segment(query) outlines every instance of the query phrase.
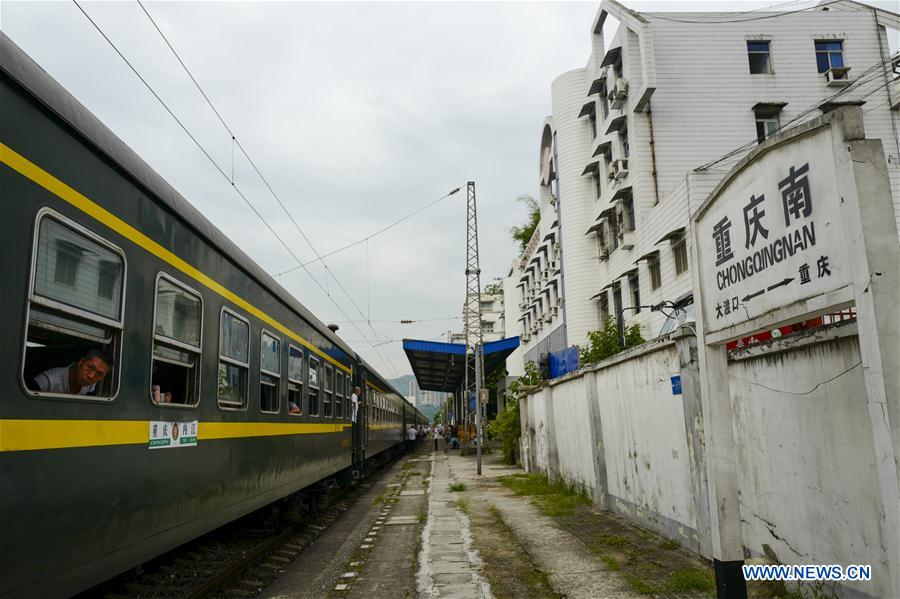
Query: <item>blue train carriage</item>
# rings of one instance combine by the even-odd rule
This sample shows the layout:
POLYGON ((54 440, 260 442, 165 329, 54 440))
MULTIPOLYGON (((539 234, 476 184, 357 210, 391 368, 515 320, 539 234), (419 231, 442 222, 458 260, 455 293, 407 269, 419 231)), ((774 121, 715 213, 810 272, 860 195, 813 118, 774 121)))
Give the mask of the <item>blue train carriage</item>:
MULTIPOLYGON (((0 189, 2 193, 3 283, 3 375, 0 379, 0 596, 59 596, 80 591, 252 511, 350 468, 353 458, 349 400, 357 357, 349 347, 278 285, 4 35, 0 34, 0 189), (92 388, 48 387, 45 371, 79 363, 86 350, 104 351, 113 363, 107 375, 92 388)), ((376 428, 377 448, 389 443, 394 433, 376 428)), ((383 380, 370 373, 373 385, 386 390, 383 380)))

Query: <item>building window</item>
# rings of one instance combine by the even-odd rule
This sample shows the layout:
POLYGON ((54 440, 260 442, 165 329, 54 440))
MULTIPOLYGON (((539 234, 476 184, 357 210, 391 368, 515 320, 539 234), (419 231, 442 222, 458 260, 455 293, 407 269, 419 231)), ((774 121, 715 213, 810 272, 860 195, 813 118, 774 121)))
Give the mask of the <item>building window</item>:
POLYGON ((630 232, 635 230, 635 220, 633 200, 633 196, 629 195, 622 201, 623 228, 624 232, 630 232))
POLYGON ((651 286, 651 290, 655 290, 661 287, 661 276, 660 259, 658 253, 648 260, 648 268, 650 276, 651 286))
POLYGON ((686 237, 683 236, 674 243, 673 243, 672 248, 675 265, 676 276, 688 271, 688 262, 686 244, 686 237))
POLYGON ((758 142, 762 143, 768 138, 776 134, 780 126, 777 115, 771 116, 763 116, 757 115, 755 120, 756 124, 756 133, 758 142))
POLYGON ((596 200, 599 200, 602 195, 602 181, 603 177, 601 175, 599 169, 593 176, 595 189, 596 193, 596 200))
POLYGON ((272 413, 279 413, 279 406, 280 354, 280 340, 265 331, 261 333, 260 356, 260 384, 259 405, 261 412, 272 413))
POLYGON ((307 382, 308 388, 308 405, 307 414, 310 416, 319 416, 319 361, 311 355, 308 360, 308 378, 307 382))
POLYGON ((218 372, 218 400, 220 405, 229 408, 242 408, 245 404, 248 390, 249 354, 249 321, 224 308, 221 315, 220 338, 220 352, 218 372))
POLYGON ((618 248, 620 238, 619 219, 618 211, 607 219, 609 227, 609 234, 608 238, 609 246, 609 251, 611 252, 618 248))
POLYGON ((494 322, 490 321, 481 321, 481 324, 482 332, 487 333, 493 333, 494 331, 494 322))
POLYGON ((302 351, 294 346, 289 346, 288 365, 288 401, 289 399, 288 412, 291 415, 298 415, 302 414, 303 363, 303 356, 302 351))
POLYGON ((770 74, 773 72, 771 63, 770 48, 770 41, 747 41, 747 48, 750 72, 752 74, 770 74))
POLYGON ((619 134, 621 138, 622 152, 622 159, 628 159, 630 152, 627 125, 623 125, 619 131, 619 134))
POLYGON ((635 313, 639 313, 641 309, 639 282, 639 273, 635 273, 629 277, 628 280, 632 303, 632 307, 635 313))
POLYGON ((480 309, 483 311, 493 311, 494 302, 492 301, 481 301, 480 304, 480 309))
POLYGON ((608 295, 605 291, 601 296, 599 302, 599 309, 600 327, 603 328, 607 320, 610 316, 609 311, 609 304, 608 295))
POLYGON ((618 320, 621 317, 623 304, 622 303, 622 293, 620 281, 613 284, 613 307, 615 311, 614 317, 618 320))
POLYGON ((843 40, 824 40, 815 42, 815 53, 818 73, 824 73, 831 69, 840 68, 844 68, 843 51, 843 40))
POLYGON ((605 82, 599 92, 599 97, 601 109, 602 117, 602 122, 606 122, 605 121, 609 113, 609 105, 607 97, 607 90, 605 82))
POLYGON ((597 137, 597 124, 596 113, 593 109, 589 114, 589 123, 591 136, 590 139, 593 140, 597 137))
POLYGON ((187 405, 196 406, 199 400, 199 364, 201 353, 201 337, 202 307, 200 295, 162 274, 157 281, 155 313, 154 319, 150 393, 152 401, 157 404, 187 405))
POLYGON ((117 391, 120 368, 115 367, 115 357, 119 351, 123 321, 123 303, 125 272, 125 258, 120 249, 74 222, 45 210, 38 215, 28 309, 28 317, 23 370, 24 384, 32 392, 93 398, 111 399, 117 391), (92 349, 103 355, 85 359, 84 368, 90 368, 96 382, 76 390, 62 387, 60 370, 81 363, 81 358, 92 349), (98 358, 107 368, 102 373, 94 366, 98 358), (106 276, 102 289, 98 282, 106 276))

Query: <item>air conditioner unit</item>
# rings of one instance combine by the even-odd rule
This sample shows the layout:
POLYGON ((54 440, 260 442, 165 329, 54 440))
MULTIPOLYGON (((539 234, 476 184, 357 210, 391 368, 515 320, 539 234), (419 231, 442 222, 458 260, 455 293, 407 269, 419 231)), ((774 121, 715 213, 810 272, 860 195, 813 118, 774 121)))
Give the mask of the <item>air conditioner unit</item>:
POLYGON ((616 82, 608 97, 612 109, 619 109, 623 107, 627 99, 628 87, 628 83, 626 79, 619 78, 616 82))
POLYGON ((620 159, 613 162, 613 166, 614 174, 615 179, 623 179, 628 176, 628 159, 620 159))
POLYGON ((849 74, 850 67, 834 67, 825 72, 826 83, 828 87, 842 87, 847 85, 850 83, 849 74))
POLYGON ((636 235, 634 231, 622 231, 619 237, 620 243, 620 247, 625 250, 629 250, 633 248, 635 244, 636 239, 636 235))

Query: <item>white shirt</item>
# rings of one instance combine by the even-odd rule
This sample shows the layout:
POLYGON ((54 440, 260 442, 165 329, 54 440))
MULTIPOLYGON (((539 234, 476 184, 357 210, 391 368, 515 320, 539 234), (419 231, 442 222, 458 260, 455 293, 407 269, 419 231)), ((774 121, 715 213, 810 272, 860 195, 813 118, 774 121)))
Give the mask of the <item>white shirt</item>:
MULTIPOLYGON (((72 394, 69 387, 69 381, 68 377, 69 369, 77 365, 74 363, 67 367, 59 367, 50 369, 39 374, 35 377, 35 381, 41 391, 53 393, 68 394, 72 394)), ((95 390, 96 384, 83 387, 76 393, 79 395, 87 395, 95 390)))
POLYGON ((410 427, 407 431, 407 439, 415 441, 417 438, 417 431, 414 427, 410 427))
POLYGON ((355 423, 356 421, 358 406, 359 399, 355 392, 351 394, 352 410, 351 417, 351 421, 355 423))

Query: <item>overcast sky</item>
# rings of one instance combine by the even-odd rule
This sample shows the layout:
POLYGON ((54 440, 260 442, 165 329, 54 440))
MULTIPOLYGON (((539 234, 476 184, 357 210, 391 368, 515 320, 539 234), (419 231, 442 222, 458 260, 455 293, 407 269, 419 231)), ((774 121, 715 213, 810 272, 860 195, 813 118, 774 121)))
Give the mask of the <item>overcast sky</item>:
MULTIPOLYGON (((339 322, 339 334, 389 378, 412 372, 398 341, 372 348, 366 340, 435 339, 461 328, 460 314, 465 291, 465 184, 475 180, 478 197, 482 283, 504 275, 516 251, 506 229, 524 220, 524 209, 514 199, 523 192, 536 195, 541 124, 550 111, 550 82, 561 73, 584 66, 590 53, 590 26, 600 3, 480 3, 144 2, 148 10, 317 250, 322 254, 362 238, 460 186, 461 192, 373 240, 363 245, 326 259, 330 270, 353 297, 356 308, 320 264, 308 268, 342 308, 338 308, 302 269, 278 278, 283 285, 325 322, 339 322), (384 320, 456 318, 407 326, 384 320), (373 328, 346 320, 362 321, 361 313, 371 317, 373 328)), ((280 272, 297 264, 72 2, 1 2, 1 29, 269 273, 280 272)), ((233 167, 235 183, 304 262, 316 257, 239 153, 232 162, 231 139, 137 3, 87 3, 81 4, 229 176, 233 167)), ((745 10, 777 3, 770 2, 625 2, 637 10, 745 10)))

